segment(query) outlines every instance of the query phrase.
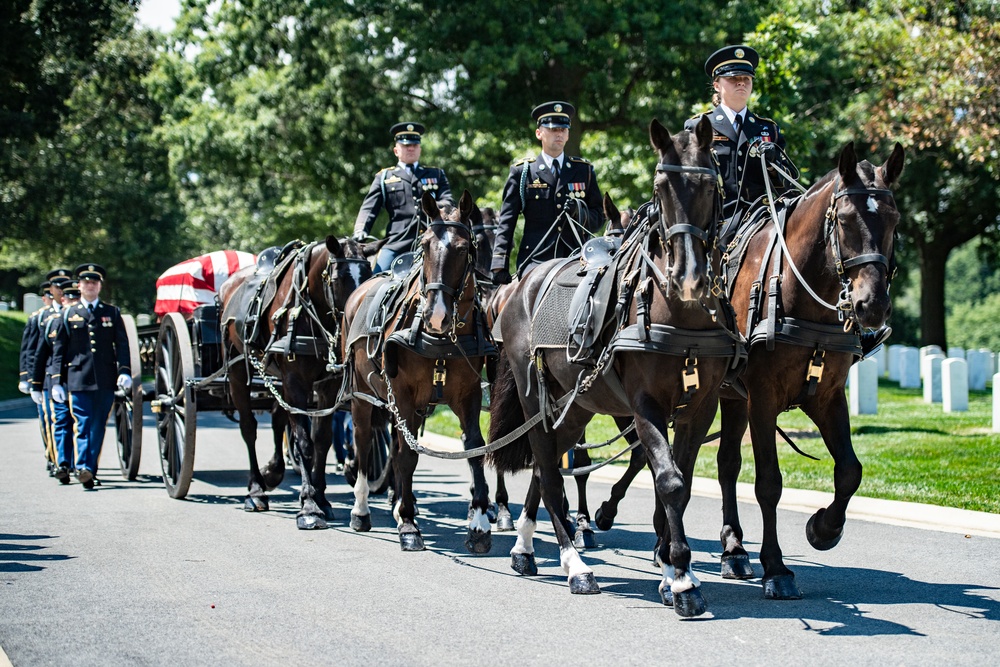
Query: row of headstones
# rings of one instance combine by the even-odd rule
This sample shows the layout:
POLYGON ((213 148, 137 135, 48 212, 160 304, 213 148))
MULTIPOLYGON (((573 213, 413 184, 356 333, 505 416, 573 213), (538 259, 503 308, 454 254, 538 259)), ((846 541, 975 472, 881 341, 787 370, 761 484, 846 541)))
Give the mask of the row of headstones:
POLYGON ((997 367, 999 356, 987 349, 969 350, 950 348, 947 358, 939 346, 918 348, 897 345, 881 350, 870 358, 852 366, 848 380, 850 409, 852 414, 877 414, 878 378, 887 374, 890 380, 899 382, 901 388, 923 388, 924 401, 928 403, 941 403, 945 413, 968 411, 969 390, 985 391, 988 377, 992 376, 993 398, 993 432, 1000 432, 1000 371, 997 367))

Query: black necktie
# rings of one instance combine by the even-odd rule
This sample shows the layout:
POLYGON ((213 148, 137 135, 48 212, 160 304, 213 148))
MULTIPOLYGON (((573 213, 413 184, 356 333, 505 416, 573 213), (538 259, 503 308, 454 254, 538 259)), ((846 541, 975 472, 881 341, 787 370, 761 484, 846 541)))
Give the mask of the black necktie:
POLYGON ((558 180, 560 175, 560 165, 558 160, 554 160, 552 166, 554 175, 556 180, 558 180))
POLYGON ((90 303, 92 304, 88 304, 88 309, 91 314, 93 314, 94 310, 94 304, 90 303))
POLYGON ((738 114, 735 118, 734 122, 734 126, 736 134, 737 140, 739 137, 741 132, 743 121, 743 116, 738 114))

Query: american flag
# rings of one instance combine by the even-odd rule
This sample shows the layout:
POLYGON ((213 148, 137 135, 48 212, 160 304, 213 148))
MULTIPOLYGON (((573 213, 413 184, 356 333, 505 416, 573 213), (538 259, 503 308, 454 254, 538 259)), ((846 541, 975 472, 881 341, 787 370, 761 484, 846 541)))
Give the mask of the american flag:
POLYGON ((157 295, 154 311, 159 318, 170 312, 178 312, 189 316, 198 305, 213 304, 218 289, 227 278, 240 269, 255 264, 256 256, 250 253, 230 250, 222 250, 213 252, 181 262, 161 274, 156 283, 157 295))

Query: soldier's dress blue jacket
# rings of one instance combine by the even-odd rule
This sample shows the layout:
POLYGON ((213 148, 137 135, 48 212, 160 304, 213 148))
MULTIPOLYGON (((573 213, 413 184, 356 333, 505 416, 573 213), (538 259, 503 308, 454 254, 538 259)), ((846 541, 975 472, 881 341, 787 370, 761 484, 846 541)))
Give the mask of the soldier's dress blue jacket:
POLYGON ((35 364, 31 381, 34 388, 42 390, 44 398, 43 403, 51 423, 50 436, 55 455, 55 463, 59 466, 66 466, 69 470, 74 467, 73 420, 69 404, 52 401, 51 390, 57 376, 64 380, 59 363, 54 357, 53 352, 54 344, 63 323, 61 312, 53 311, 47 318, 36 349, 35 364))
MULTIPOLYGON (((118 307, 98 301, 92 313, 82 301, 65 309, 53 347, 53 363, 65 373, 65 383, 75 424, 77 455, 76 468, 96 473, 99 454, 103 442, 106 422, 112 406, 118 376, 122 373, 131 374, 128 339, 118 307)), ((52 375, 52 383, 63 382, 62 376, 52 375)))
POLYGON ((29 318, 22 336, 22 342, 20 354, 20 381, 28 382, 31 388, 43 392, 43 400, 37 406, 44 446, 48 456, 54 457, 56 453, 53 436, 56 422, 54 406, 46 392, 42 380, 34 381, 36 367, 40 366, 39 371, 44 379, 45 361, 37 362, 38 348, 42 344, 44 325, 50 318, 57 317, 59 312, 53 304, 37 310, 29 318))
MULTIPOLYGON (((751 203, 766 193, 765 174, 761 167, 760 158, 749 155, 751 147, 758 142, 773 142, 784 151, 785 140, 777 123, 771 119, 760 117, 747 108, 740 136, 736 137, 736 131, 721 107, 717 107, 708 114, 714 131, 713 149, 718 159, 724 186, 724 216, 729 219, 736 210, 745 211, 751 203), (742 190, 738 191, 742 179, 742 190)), ((776 193, 784 192, 787 188, 780 176, 772 174, 771 181, 776 193)), ((794 168, 782 155, 777 158, 782 169, 794 175, 794 168)), ((700 115, 685 121, 685 129, 692 131, 701 119, 700 115)))
POLYGON ((491 270, 509 270, 515 230, 519 214, 524 216, 523 234, 518 248, 517 271, 519 275, 536 264, 558 257, 567 257, 587 240, 587 234, 566 220, 565 212, 592 234, 601 229, 604 219, 602 196, 591 163, 579 157, 566 157, 558 178, 540 156, 518 160, 512 165, 505 185, 492 256, 491 270))
POLYGON ((19 382, 25 382, 30 383, 34 366, 34 359, 40 333, 39 322, 39 316, 48 308, 44 307, 37 310, 30 315, 23 330, 19 354, 19 382))
POLYGON ((354 231, 368 234, 382 209, 386 210, 389 218, 385 236, 387 240, 380 252, 377 264, 382 269, 387 268, 392 256, 411 251, 419 230, 418 217, 421 197, 425 191, 430 193, 440 205, 445 202, 453 205, 452 195, 447 177, 443 169, 427 167, 417 163, 413 172, 399 165, 381 170, 376 175, 362 204, 355 222, 354 231), (382 262, 388 256, 388 262, 382 262))

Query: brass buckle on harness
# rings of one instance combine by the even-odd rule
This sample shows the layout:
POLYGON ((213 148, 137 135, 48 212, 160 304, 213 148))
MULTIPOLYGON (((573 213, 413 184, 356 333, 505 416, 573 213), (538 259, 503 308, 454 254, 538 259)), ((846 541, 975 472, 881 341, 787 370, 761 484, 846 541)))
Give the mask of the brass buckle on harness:
POLYGON ((689 358, 682 372, 682 382, 684 393, 692 392, 700 388, 700 381, 697 366, 697 358, 693 359, 689 358))
POLYGON ((435 364, 433 375, 433 383, 437 385, 444 385, 446 381, 446 376, 447 374, 444 359, 438 359, 435 364))
POLYGON ((825 355, 825 350, 817 350, 810 360, 809 367, 807 373, 806 381, 809 382, 815 379, 816 383, 820 383, 822 379, 824 367, 823 363, 825 355))

